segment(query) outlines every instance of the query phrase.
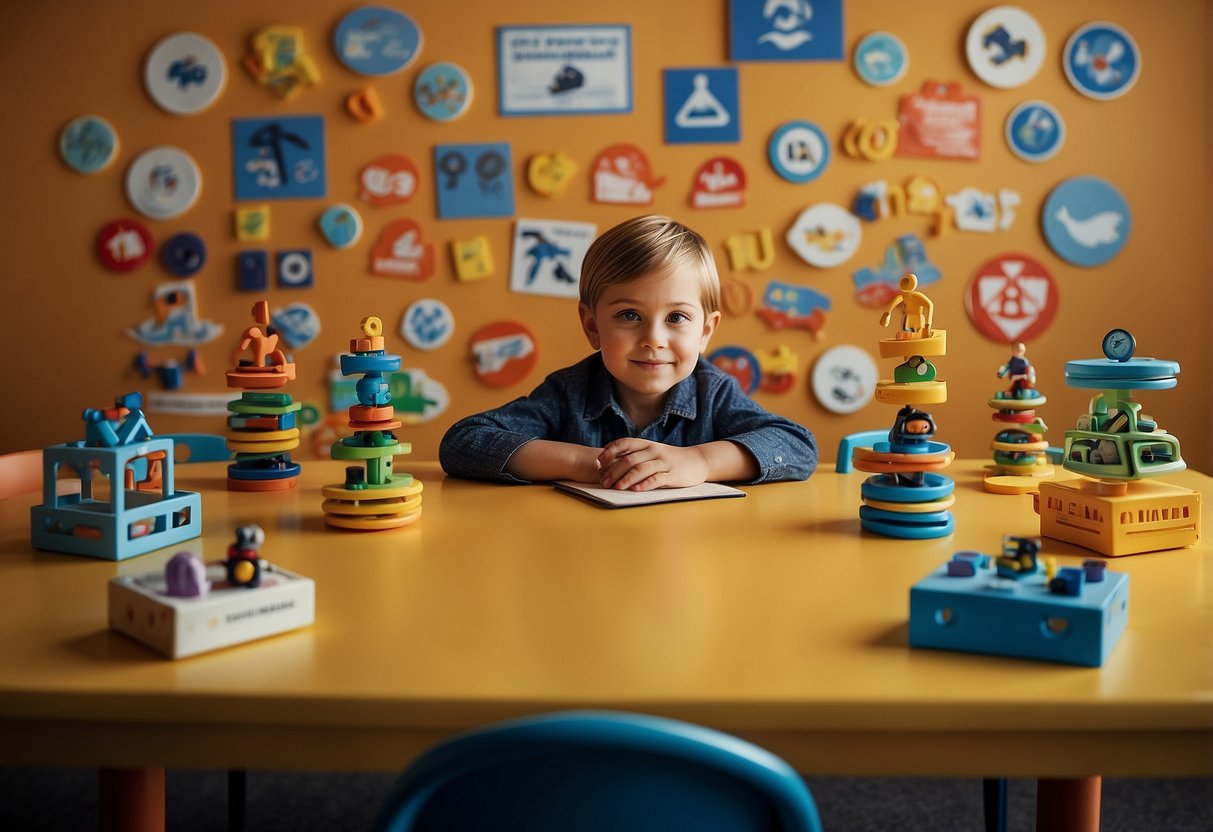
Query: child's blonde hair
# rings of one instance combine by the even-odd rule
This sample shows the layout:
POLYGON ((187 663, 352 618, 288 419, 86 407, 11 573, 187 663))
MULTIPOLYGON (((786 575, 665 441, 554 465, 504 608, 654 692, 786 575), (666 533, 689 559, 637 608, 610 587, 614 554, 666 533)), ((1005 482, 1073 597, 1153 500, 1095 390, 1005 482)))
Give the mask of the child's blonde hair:
POLYGON ((701 301, 706 315, 717 312, 720 306, 720 288, 718 274, 710 248, 700 235, 688 227, 668 217, 656 215, 646 215, 627 220, 606 231, 590 246, 583 261, 580 280, 580 301, 593 310, 606 287, 629 282, 638 278, 677 267, 686 267, 694 270, 701 283, 701 301))

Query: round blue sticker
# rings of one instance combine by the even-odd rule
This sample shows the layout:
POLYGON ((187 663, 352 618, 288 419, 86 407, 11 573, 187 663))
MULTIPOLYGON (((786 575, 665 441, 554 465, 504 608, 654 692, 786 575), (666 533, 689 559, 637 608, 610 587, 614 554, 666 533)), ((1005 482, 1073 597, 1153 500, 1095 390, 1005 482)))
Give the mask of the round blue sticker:
POLYGON ((825 171, 830 159, 830 143, 824 132, 816 125, 806 121, 790 121, 779 127, 770 140, 768 151, 769 159, 776 172, 787 181, 799 184, 808 183, 818 178, 825 171))
POLYGON ((853 66, 856 73, 864 82, 876 86, 885 86, 899 81, 908 70, 909 60, 908 52, 903 42, 894 35, 888 32, 879 31, 868 34, 856 46, 853 53, 853 66))
POLYGON ((1112 23, 1100 21, 1083 25, 1070 37, 1063 52, 1063 64, 1066 76, 1076 90, 1089 98, 1100 100, 1110 100, 1121 96, 1128 92, 1138 79, 1141 69, 1141 56, 1136 43, 1125 30, 1112 23))
POLYGON ((323 235, 330 245, 338 249, 346 249, 356 244, 362 235, 363 225, 360 215, 353 207, 343 203, 339 203, 325 210, 319 220, 319 226, 323 235))
POLYGON ((429 119, 440 122, 452 121, 462 116, 471 105, 473 94, 472 82, 466 71, 456 63, 440 62, 428 66, 418 75, 414 85, 414 100, 419 110, 429 119))
POLYGON ((1087 267, 1099 266, 1114 257, 1123 247, 1130 233, 1131 216, 1128 204, 1119 191, 1105 180, 1096 177, 1084 176, 1065 180, 1055 187, 1044 203, 1042 221, 1045 236, 1050 246, 1059 257, 1075 265, 1087 267))
POLYGON ((1064 122, 1057 110, 1046 102, 1035 100, 1022 103, 1012 110, 1005 123, 1005 137, 1008 145, 1019 158, 1031 162, 1043 162, 1053 157, 1062 147, 1065 137, 1065 127, 1064 122))
POLYGON ((90 174, 100 171, 108 167, 115 157, 118 149, 118 137, 112 125, 103 118, 93 115, 83 115, 73 120, 66 125, 60 135, 59 147, 61 156, 66 165, 79 173, 90 174))
POLYGON ((205 243, 199 236, 188 232, 181 232, 168 239, 161 248, 162 263, 169 272, 179 277, 191 277, 201 269, 206 262, 207 250, 205 243))
POLYGON ((387 76, 403 70, 415 60, 422 46, 422 33, 416 23, 409 17, 396 10, 382 7, 366 6, 350 12, 338 23, 333 36, 334 49, 339 60, 351 71, 368 76, 387 76))

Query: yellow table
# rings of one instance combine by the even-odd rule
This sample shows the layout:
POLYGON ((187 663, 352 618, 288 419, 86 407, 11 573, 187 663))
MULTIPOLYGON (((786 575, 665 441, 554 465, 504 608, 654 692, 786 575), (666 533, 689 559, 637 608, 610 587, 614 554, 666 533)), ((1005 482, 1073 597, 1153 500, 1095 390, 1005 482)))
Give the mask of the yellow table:
MULTIPOLYGON (((963 548, 995 552, 1004 533, 1032 535, 1040 530, 1029 497, 985 494, 980 461, 960 461, 948 470, 957 481, 956 533, 940 541, 898 541, 860 533, 858 517, 860 474, 839 475, 825 467, 808 482, 753 486, 748 497, 607 511, 545 486, 515 487, 444 479, 436 464, 401 464, 425 482, 423 516, 414 526, 381 533, 340 532, 323 525, 319 486, 343 479, 339 462, 305 462, 300 486, 288 492, 228 493, 220 464, 179 467, 178 486, 203 492, 204 537, 120 564, 32 550, 28 538, 29 494, 0 502, 0 764, 398 770, 427 746, 456 731, 502 718, 562 708, 630 709, 690 720, 748 737, 808 773, 1043 777, 1213 775, 1213 548, 1206 538, 1189 549, 1111 559, 1109 567, 1132 574, 1129 626, 1103 669, 907 648, 908 587, 963 548), (188 547, 208 559, 222 559, 237 525, 256 521, 266 529, 265 558, 316 581, 316 624, 306 629, 174 663, 106 628, 106 582, 111 576, 159 569, 173 552, 188 547)), ((1203 492, 1206 530, 1213 493, 1211 477, 1186 471, 1167 480, 1203 492)), ((1043 552, 1073 565, 1092 553, 1046 538, 1043 552)))

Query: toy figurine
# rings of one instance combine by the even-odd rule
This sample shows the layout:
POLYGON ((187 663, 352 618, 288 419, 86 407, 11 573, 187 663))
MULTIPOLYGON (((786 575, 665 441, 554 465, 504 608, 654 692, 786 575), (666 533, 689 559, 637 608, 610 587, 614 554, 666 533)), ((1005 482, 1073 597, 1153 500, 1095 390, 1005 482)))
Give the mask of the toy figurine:
POLYGON ((165 570, 166 595, 177 597, 205 597, 211 589, 211 583, 206 577, 206 567, 200 558, 188 551, 182 551, 173 556, 166 565, 165 570))
POLYGON ((1025 357, 1026 345, 1018 341, 1013 347, 1013 354, 1006 364, 1001 365, 997 374, 999 378, 1009 377, 1011 386, 1008 392, 1010 398, 1021 398, 1030 397, 1034 390, 1036 379, 1035 370, 1025 357))
POLYGON ((880 320, 881 327, 889 327, 893 311, 900 305, 902 308, 903 319, 901 328, 895 336, 900 340, 931 337, 933 316, 933 303, 924 293, 917 291, 918 280, 915 274, 905 274, 899 281, 900 295, 894 298, 880 320))
POLYGON ((1039 571, 1038 556, 1041 549, 1041 542, 1039 538, 1033 538, 1007 535, 1003 537, 1002 554, 995 559, 995 566, 998 576, 1019 579, 1039 571))
POLYGON ((260 547, 264 544, 265 536, 262 528, 254 523, 236 528, 236 541, 229 547, 224 565, 228 581, 231 585, 252 588, 258 587, 261 582, 261 568, 260 547))

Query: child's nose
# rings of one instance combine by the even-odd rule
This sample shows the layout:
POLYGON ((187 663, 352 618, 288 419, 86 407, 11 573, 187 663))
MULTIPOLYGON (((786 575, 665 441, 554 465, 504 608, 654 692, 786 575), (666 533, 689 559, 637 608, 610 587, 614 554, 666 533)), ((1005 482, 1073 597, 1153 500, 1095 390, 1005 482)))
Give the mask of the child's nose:
POLYGON ((643 332, 642 343, 647 348, 656 349, 664 347, 666 343, 665 327, 659 322, 653 322, 648 325, 643 332))

